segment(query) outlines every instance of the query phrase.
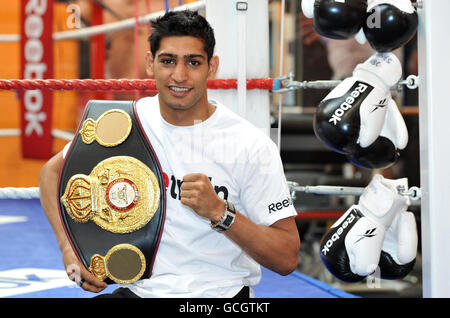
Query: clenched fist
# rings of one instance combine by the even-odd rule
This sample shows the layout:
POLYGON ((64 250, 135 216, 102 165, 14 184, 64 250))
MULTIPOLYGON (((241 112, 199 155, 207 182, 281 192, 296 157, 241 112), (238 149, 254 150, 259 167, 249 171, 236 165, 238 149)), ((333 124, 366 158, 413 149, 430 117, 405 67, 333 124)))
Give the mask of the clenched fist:
POLYGON ((214 223, 219 222, 225 211, 225 203, 216 193, 209 179, 206 175, 198 173, 184 175, 180 194, 181 202, 195 211, 199 215, 209 219, 214 223))

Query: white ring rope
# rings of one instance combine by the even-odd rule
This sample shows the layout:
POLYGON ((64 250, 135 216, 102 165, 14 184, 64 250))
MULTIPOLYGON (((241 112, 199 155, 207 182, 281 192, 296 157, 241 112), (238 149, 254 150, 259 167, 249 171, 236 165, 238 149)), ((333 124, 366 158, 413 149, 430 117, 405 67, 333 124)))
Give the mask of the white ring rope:
MULTIPOLYGON (((39 187, 20 188, 10 187, 6 187, 4 188, 0 188, 0 199, 33 199, 40 198, 39 187)), ((66 131, 57 129, 52 129, 52 136, 58 138, 64 139, 69 141, 73 139, 74 134, 66 131)), ((0 129, 0 137, 15 137, 21 135, 21 129, 0 129)))
MULTIPOLYGON (((355 187, 329 186, 300 186, 295 182, 288 182, 293 198, 295 198, 295 192, 301 192, 313 194, 330 195, 343 195, 360 196, 363 192, 365 188, 355 187)), ((20 188, 10 187, 0 188, 0 199, 31 199, 40 198, 39 187, 20 188)), ((409 189, 399 189, 399 194, 410 197, 411 201, 417 201, 421 199, 422 194, 420 188, 416 187, 412 187, 409 189)))
POLYGON ((0 188, 0 199, 33 199, 40 198, 40 196, 39 187, 20 188, 10 187, 6 187, 4 188, 0 188))
MULTIPOLYGON (((53 129, 52 132, 52 136, 56 138, 58 138, 69 141, 73 139, 74 135, 73 133, 66 131, 58 129, 53 129)), ((14 137, 21 136, 21 130, 19 129, 0 129, 0 137, 14 137)))
MULTIPOLYGON (((136 21, 134 17, 119 21, 105 24, 82 28, 75 30, 57 32, 53 33, 53 40, 56 41, 78 39, 89 37, 96 35, 109 33, 122 30, 133 29, 135 26, 136 21)), ((201 0, 193 3, 187 4, 173 8, 172 11, 180 11, 187 10, 198 11, 205 8, 206 4, 205 0, 201 0)), ((161 16, 165 14, 165 11, 159 11, 157 12, 138 17, 138 25, 145 25, 161 16)), ((0 42, 16 42, 20 41, 20 35, 14 34, 0 34, 0 42)))
POLYGON ((22 37, 18 34, 1 34, 0 37, 0 42, 10 43, 13 42, 19 42, 21 38, 22 37))
MULTIPOLYGON (((60 40, 77 39, 85 37, 127 29, 134 28, 135 22, 135 17, 116 22, 105 24, 98 26, 87 27, 82 29, 67 31, 55 32, 52 38, 56 41, 60 40)), ((197 11, 205 8, 205 0, 199 0, 199 1, 173 8, 172 11, 178 11, 188 9, 193 11, 197 11)), ((165 13, 165 11, 160 11, 155 13, 142 16, 138 18, 139 25, 147 24, 151 20, 155 19, 165 13)), ((20 34, 0 34, 0 42, 20 42, 20 34)), ((420 0, 412 5, 418 8, 422 8, 424 3, 420 0)))
POLYGON ((21 134, 21 130, 19 129, 0 129, 0 137, 13 137, 20 136, 21 134))
POLYGON ((73 139, 74 135, 73 133, 66 131, 58 129, 53 129, 52 132, 52 136, 56 138, 59 138, 65 140, 70 141, 73 139))

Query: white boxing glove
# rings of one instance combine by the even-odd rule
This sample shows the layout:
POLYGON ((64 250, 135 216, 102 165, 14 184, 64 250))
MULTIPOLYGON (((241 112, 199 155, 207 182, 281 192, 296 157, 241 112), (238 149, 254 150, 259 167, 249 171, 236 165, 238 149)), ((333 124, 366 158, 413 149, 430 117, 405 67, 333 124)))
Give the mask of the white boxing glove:
MULTIPOLYGON (((399 150, 403 149, 407 146, 408 140, 408 131, 403 118, 394 100, 390 98, 385 108, 385 113, 386 111, 383 127, 376 140, 367 147, 364 148, 358 145, 348 157, 349 161, 358 166, 366 168, 386 168, 394 164, 400 156, 399 150)), ((370 136, 376 136, 377 131, 373 130, 365 130, 361 127, 361 131, 370 132, 370 136)), ((367 121, 366 122, 369 126, 375 124, 367 121)))
MULTIPOLYGON (((388 103, 391 99, 390 88, 398 82, 402 75, 402 67, 400 61, 393 53, 375 54, 366 61, 355 68, 352 77, 346 79, 328 94, 320 104, 314 116, 314 131, 317 137, 328 147, 337 152, 348 155, 355 154, 355 158, 359 157, 360 149, 368 147, 378 139, 385 124, 388 103)), ((385 163, 384 154, 378 162, 376 157, 368 161, 367 165, 371 168, 383 168, 385 163)))
POLYGON ((385 122, 382 130, 380 136, 386 137, 393 142, 394 146, 398 149, 402 150, 407 147, 409 137, 407 127, 403 117, 396 103, 393 99, 390 99, 387 108, 385 122))
POLYGON ((386 233, 379 262, 380 274, 380 278, 394 280, 401 279, 410 273, 414 266, 417 254, 418 240, 417 227, 414 214, 412 212, 404 211, 397 215, 386 233))

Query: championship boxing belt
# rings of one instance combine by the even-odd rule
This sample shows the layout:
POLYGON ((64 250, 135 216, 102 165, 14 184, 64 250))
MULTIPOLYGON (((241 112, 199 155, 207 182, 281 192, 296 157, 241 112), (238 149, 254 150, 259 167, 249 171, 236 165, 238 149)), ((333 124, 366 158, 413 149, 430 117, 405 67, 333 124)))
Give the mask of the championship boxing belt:
POLYGON ((86 268, 98 278, 109 284, 117 283, 128 284, 151 276, 153 263, 157 252, 164 222, 166 205, 163 172, 150 142, 142 130, 133 101, 108 101, 90 100, 87 105, 76 136, 73 140, 64 162, 59 181, 59 205, 62 222, 75 253, 86 268))

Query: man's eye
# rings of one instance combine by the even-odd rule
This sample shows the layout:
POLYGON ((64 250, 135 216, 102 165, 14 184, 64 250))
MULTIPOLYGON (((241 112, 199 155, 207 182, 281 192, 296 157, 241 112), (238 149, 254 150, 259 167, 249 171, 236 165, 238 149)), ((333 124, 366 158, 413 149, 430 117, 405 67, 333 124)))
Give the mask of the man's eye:
POLYGON ((188 63, 193 66, 197 66, 201 64, 202 63, 196 60, 192 60, 188 63))
POLYGON ((166 65, 174 64, 175 62, 174 60, 170 59, 164 59, 160 61, 163 63, 161 64, 168 64, 166 65))

